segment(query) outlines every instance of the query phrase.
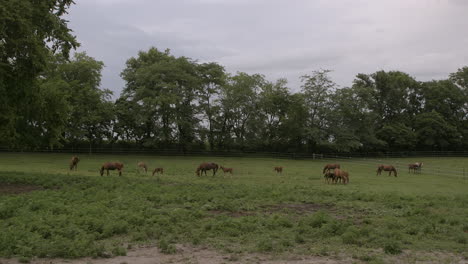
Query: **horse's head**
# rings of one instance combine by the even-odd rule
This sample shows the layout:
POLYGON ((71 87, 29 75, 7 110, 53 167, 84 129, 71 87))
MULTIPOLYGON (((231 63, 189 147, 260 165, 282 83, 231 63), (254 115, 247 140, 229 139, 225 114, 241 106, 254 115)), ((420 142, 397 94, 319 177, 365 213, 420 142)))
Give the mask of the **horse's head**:
POLYGON ((104 172, 104 166, 102 166, 100 170, 98 171, 100 171, 100 175, 103 176, 104 172))

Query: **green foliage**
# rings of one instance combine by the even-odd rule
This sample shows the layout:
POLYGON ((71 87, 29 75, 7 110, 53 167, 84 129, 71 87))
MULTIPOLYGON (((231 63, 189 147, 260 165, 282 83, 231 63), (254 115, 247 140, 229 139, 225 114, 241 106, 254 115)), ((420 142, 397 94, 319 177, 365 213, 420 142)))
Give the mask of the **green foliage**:
MULTIPOLYGON (((126 254, 125 244, 156 244, 163 253, 171 254, 176 252, 176 244, 183 243, 224 248, 235 248, 236 252, 298 252, 325 255, 354 253, 354 248, 374 250, 382 249, 389 254, 397 254, 403 249, 416 250, 460 252, 466 247, 465 220, 468 212, 465 207, 468 198, 463 179, 441 177, 422 174, 425 180, 402 173, 397 177, 385 177, 369 182, 369 176, 374 177, 375 170, 352 162, 341 163, 352 173, 352 184, 345 186, 324 184, 320 174, 322 162, 310 161, 280 160, 288 168, 286 181, 271 172, 270 168, 280 161, 273 159, 209 158, 215 162, 241 168, 234 178, 220 176, 210 177, 194 177, 193 168, 205 158, 191 158, 150 157, 81 155, 79 170, 68 175, 68 155, 40 154, 1 154, 0 159, 0 185, 24 184, 42 186, 42 190, 14 195, 0 195, 0 256, 49 257, 106 257, 126 254), (124 171, 124 177, 100 177, 96 170, 103 160, 118 159, 127 164, 135 164, 139 160, 147 160, 150 167, 163 165, 167 172, 159 179, 139 175, 130 167, 124 171), (309 177, 311 171, 320 172, 315 177, 309 177)), ((463 159, 442 160, 425 158, 425 162, 459 164, 467 161, 463 159)))
POLYGON ((78 46, 75 37, 71 35, 71 31, 67 26, 67 21, 61 18, 74 1, 68 0, 50 0, 44 1, 14 0, 12 1, 2 1, 0 7, 0 144, 11 146, 34 146, 39 135, 45 137, 46 144, 51 145, 56 144, 59 135, 63 130, 63 118, 53 120, 63 108, 62 92, 50 87, 39 87, 40 75, 46 68, 48 59, 51 53, 59 53, 67 57, 71 49, 78 46), (57 103, 51 99, 55 96, 60 96, 57 103))

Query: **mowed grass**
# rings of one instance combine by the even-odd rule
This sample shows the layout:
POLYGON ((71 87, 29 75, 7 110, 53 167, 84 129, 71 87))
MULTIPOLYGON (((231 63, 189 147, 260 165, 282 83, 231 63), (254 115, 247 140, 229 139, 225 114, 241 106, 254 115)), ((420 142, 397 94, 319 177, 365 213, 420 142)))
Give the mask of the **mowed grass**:
POLYGON ((164 253, 175 253, 175 244, 205 245, 230 254, 256 252, 316 255, 351 256, 358 261, 380 262, 387 255, 399 254, 403 251, 425 253, 437 251, 468 257, 468 179, 454 175, 408 174, 406 167, 400 166, 398 177, 389 177, 387 173, 376 176, 376 164, 404 164, 422 160, 426 166, 441 168, 462 168, 468 164, 468 158, 432 158, 390 159, 378 161, 365 160, 301 160, 250 158, 194 157, 171 157, 124 155, 81 155, 77 173, 68 171, 69 154, 37 154, 1 153, 0 158, 0 184, 43 186, 43 190, 12 195, 8 194, 0 195, 0 257, 60 257, 73 258, 86 256, 103 257, 126 254, 127 250, 138 244, 157 245, 164 253), (350 174, 350 185, 330 185, 323 183, 322 172, 323 164, 339 162, 350 174), (220 169, 214 178, 209 170, 208 176, 197 177, 194 170, 202 161, 212 161, 224 166, 234 168, 234 175, 224 175, 220 169), (122 178, 113 170, 110 176, 99 177, 99 166, 106 161, 119 161, 125 164, 122 178), (148 174, 137 173, 136 163, 144 160, 150 167, 148 174), (165 173, 159 177, 151 177, 151 170, 156 167, 164 167, 165 173), (284 166, 283 175, 275 174, 273 166, 284 166))

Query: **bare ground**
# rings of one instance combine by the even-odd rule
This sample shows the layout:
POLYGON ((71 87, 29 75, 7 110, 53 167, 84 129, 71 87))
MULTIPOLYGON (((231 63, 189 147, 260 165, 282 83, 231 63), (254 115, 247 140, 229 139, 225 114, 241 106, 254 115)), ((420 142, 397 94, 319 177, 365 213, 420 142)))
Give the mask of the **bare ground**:
MULTIPOLYGON (((217 264, 221 263, 244 264, 252 264, 256 263, 269 264, 281 264, 285 263, 298 264, 310 264, 308 263, 321 264, 354 263, 368 263, 365 261, 351 258, 350 256, 328 257, 321 256, 273 255, 260 254, 256 253, 234 254, 223 254, 207 248, 182 245, 177 245, 177 253, 168 255, 160 252, 157 247, 145 247, 134 249, 128 252, 126 256, 121 256, 110 258, 101 258, 97 259, 89 258, 76 259, 72 260, 64 259, 33 259, 28 263, 43 264, 217 264)), ((383 258, 385 263, 406 264, 406 263, 423 264, 456 263, 459 264, 468 264, 468 260, 462 256, 443 252, 420 252, 406 251, 399 255, 391 256, 387 255, 383 258)), ((0 264, 17 264, 22 263, 15 259, 4 259, 0 258, 0 264)))
POLYGON ((0 195, 5 195, 18 194, 30 192, 44 189, 43 187, 35 185, 18 184, 2 183, 0 181, 0 195))

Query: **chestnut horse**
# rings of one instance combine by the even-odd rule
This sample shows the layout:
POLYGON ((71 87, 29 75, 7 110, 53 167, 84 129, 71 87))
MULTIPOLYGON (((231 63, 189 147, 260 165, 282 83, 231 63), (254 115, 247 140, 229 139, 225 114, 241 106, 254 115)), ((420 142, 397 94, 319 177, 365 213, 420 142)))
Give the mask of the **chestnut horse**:
POLYGON ((77 170, 77 165, 80 160, 79 159, 77 156, 73 156, 71 159, 70 164, 70 170, 73 170, 74 167, 75 171, 77 170))
POLYGON ((146 175, 148 168, 146 164, 147 163, 142 162, 138 162, 137 165, 137 172, 139 172, 140 168, 143 168, 145 172, 146 175))
POLYGON ((109 170, 115 170, 117 169, 119 173, 119 177, 120 176, 122 175, 122 171, 124 166, 123 163, 117 162, 107 162, 103 164, 100 170, 100 175, 103 176, 105 169, 107 172, 107 176, 109 176, 109 170))
POLYGON ((164 172, 163 168, 155 168, 152 174, 152 176, 156 175, 154 174, 160 172, 162 175, 164 172))
POLYGON ((350 183, 349 182, 349 173, 340 169, 336 168, 338 169, 335 169, 333 175, 334 173, 334 183, 338 183, 338 181, 339 181, 344 184, 350 183))
POLYGON ((274 167, 274 171, 276 171, 278 173, 282 173, 283 167, 281 166, 277 166, 279 167, 274 167))
POLYGON ((197 176, 200 176, 200 172, 201 170, 201 174, 205 173, 205 177, 206 175, 206 171, 209 170, 213 170, 213 175, 214 177, 219 167, 218 164, 211 162, 206 162, 201 164, 200 164, 196 171, 197 176))
POLYGON ((391 165, 379 165, 378 164, 377 175, 381 175, 382 170, 385 171, 389 171, 389 175, 390 177, 392 172, 393 172, 395 177, 397 177, 397 172, 395 167, 391 165))
POLYGON ((233 174, 233 168, 226 168, 222 166, 220 168, 222 169, 224 174, 227 172, 230 172, 228 173, 233 174))
POLYGON ((340 168, 340 164, 327 164, 323 169, 323 173, 324 173, 328 170, 329 172, 329 170, 338 168, 338 169, 340 168))
POLYGON ((421 162, 415 162, 417 163, 409 164, 408 167, 408 172, 409 174, 412 170, 413 172, 414 173, 419 172, 420 174, 421 170, 421 167, 422 169, 423 163, 421 162))

